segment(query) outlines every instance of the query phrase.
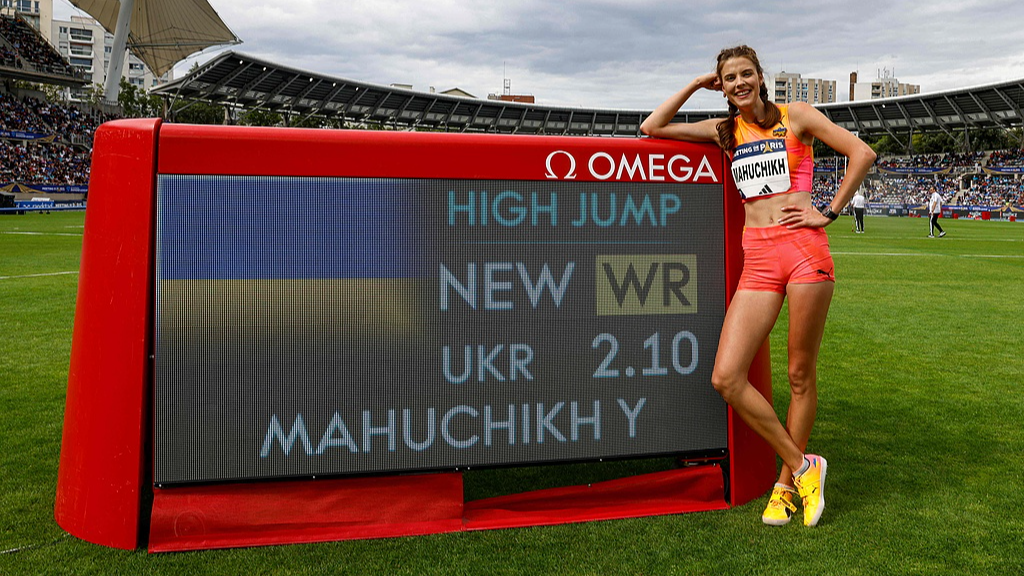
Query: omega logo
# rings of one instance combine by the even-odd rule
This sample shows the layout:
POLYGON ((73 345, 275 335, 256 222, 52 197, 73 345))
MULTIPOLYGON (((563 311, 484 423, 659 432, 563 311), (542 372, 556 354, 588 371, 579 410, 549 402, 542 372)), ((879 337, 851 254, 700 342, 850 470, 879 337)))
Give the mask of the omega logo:
POLYGON ((560 178, 554 172, 552 168, 552 159, 557 155, 564 155, 568 157, 570 162, 568 172, 561 178, 569 180, 576 178, 575 169, 576 171, 576 159, 568 152, 559 150, 551 153, 547 156, 545 164, 547 170, 545 176, 550 179, 555 179, 560 178))
MULTIPOLYGON (((586 163, 586 168, 592 178, 599 180, 623 180, 693 182, 703 181, 717 183, 719 179, 712 168, 707 156, 702 156, 696 168, 694 168, 692 159, 684 154, 676 154, 668 158, 663 154, 635 154, 631 158, 622 153, 617 160, 611 153, 598 151, 592 154, 586 163)), ((570 153, 563 150, 557 150, 550 153, 545 160, 546 178, 550 179, 573 180, 577 177, 577 159, 570 153), (568 163, 560 159, 562 155, 568 158, 568 163)))

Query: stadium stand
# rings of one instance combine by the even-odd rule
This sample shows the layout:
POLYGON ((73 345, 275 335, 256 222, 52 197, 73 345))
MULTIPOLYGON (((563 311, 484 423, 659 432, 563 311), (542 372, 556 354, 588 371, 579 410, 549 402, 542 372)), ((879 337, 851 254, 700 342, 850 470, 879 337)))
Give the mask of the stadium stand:
POLYGON ((13 95, 0 90, 0 131, 20 131, 42 136, 53 136, 51 139, 70 144, 78 144, 91 147, 92 135, 101 123, 117 118, 113 115, 94 111, 85 111, 76 105, 50 103, 32 96, 26 96, 19 99, 13 95))
POLYGON ((18 59, 17 54, 7 44, 0 44, 0 67, 14 68, 18 68, 22 67, 21 63, 18 59))
POLYGON ((945 153, 944 160, 946 164, 954 168, 975 168, 979 167, 985 156, 985 152, 968 152, 964 153, 945 153))
POLYGON ((968 178, 967 188, 958 200, 959 204, 986 206, 1002 206, 1006 204, 1024 205, 1024 181, 1018 176, 980 175, 973 175, 968 178))
MULTIPOLYGON (((891 156, 880 158, 864 183, 869 202, 888 205, 908 207, 922 205, 933 191, 938 191, 950 203, 966 206, 1005 207, 1016 206, 1019 211, 1024 205, 1024 149, 995 151, 891 156)), ((837 159, 830 157, 817 159, 813 196, 816 206, 832 200, 836 185, 837 159)), ((843 171, 840 163, 837 171, 843 171)))
MULTIPOLYGON (((239 110, 259 109, 304 119, 315 117, 358 128, 375 127, 399 129, 585 136, 639 136, 639 124, 650 112, 646 110, 586 109, 455 97, 442 94, 416 92, 405 87, 386 86, 310 72, 229 50, 194 69, 190 74, 151 91, 167 100, 173 118, 174 110, 198 101, 239 110)), ((817 109, 835 123, 864 137, 887 135, 898 142, 911 142, 908 133, 944 133, 953 137, 963 131, 986 128, 1017 129, 1024 119, 1020 102, 1024 101, 1024 78, 963 89, 899 97, 816 105, 817 109)), ((874 213, 905 215, 917 210, 934 189, 951 201, 972 200, 968 177, 990 171, 987 152, 954 153, 882 157, 865 183, 870 203, 892 204, 874 213)), ((832 200, 844 167, 841 158, 820 158, 816 163, 812 199, 817 206, 832 200)), ((675 116, 675 122, 692 122, 724 116, 725 110, 683 110, 675 116)), ((1024 174, 1024 163, 1007 152, 1005 161, 1016 163, 1001 170, 990 170, 1002 174, 1024 174)), ((1018 193, 1012 211, 1024 211, 1018 193)))
POLYGON ((1024 166, 1024 149, 1018 149, 1014 150, 997 150, 990 153, 986 165, 990 167, 1013 166, 1024 166))
POLYGON ((31 97, 25 97, 24 102, 25 107, 29 109, 47 126, 51 133, 57 134, 58 139, 70 142, 91 145, 93 135, 100 124, 115 118, 115 116, 96 112, 88 113, 73 105, 61 105, 53 104, 31 97))
MULTIPOLYGON (((234 51, 226 51, 186 75, 151 91, 183 107, 195 100, 249 109, 258 108, 275 112, 286 111, 301 117, 314 116, 346 122, 386 125, 397 128, 425 128, 433 130, 568 135, 638 136, 640 123, 650 110, 585 109, 456 97, 385 86, 306 71, 234 51)), ((1004 128, 1019 127, 1024 118, 1020 104, 1024 99, 1024 80, 1014 80, 978 87, 892 98, 816 105, 817 109, 840 126, 866 136, 888 134, 904 140, 908 130, 953 133, 960 130, 991 127, 1004 128)), ((691 122, 724 115, 724 110, 681 110, 674 120, 691 122)))
POLYGON ((836 189, 836 185, 833 177, 826 177, 816 176, 813 181, 812 200, 813 205, 819 207, 827 205, 834 197, 836 189))
POLYGON ((76 106, 49 103, 29 95, 21 99, 0 89, 0 188, 54 186, 86 186, 88 182, 92 136, 99 124, 114 117, 109 115, 86 112, 76 106))
MULTIPOLYGON (((887 157, 878 160, 877 169, 870 173, 864 184, 870 202, 891 205, 913 206, 923 204, 933 191, 937 191, 951 203, 968 206, 1005 207, 1009 205, 1024 207, 1024 149, 947 154, 887 157)), ((817 160, 813 195, 814 205, 822 205, 833 198, 837 182, 835 174, 836 162, 832 157, 817 160)))
MULTIPOLYGON (((91 136, 99 124, 114 118, 110 115, 85 111, 76 106, 50 103, 29 95, 21 99, 0 91, 0 132, 16 130, 55 135, 54 142, 30 144, 0 140, 0 157, 3 168, 0 172, 0 182, 19 182, 40 185, 85 185, 88 181, 88 153, 83 150, 91 143, 91 136), (85 144, 75 148, 63 144, 85 144)), ((910 206, 921 203, 934 189, 947 198, 966 204, 1000 205, 1008 202, 1019 205, 1022 200, 1021 176, 982 175, 981 169, 986 166, 997 166, 1013 170, 1024 167, 1024 153, 1020 150, 1002 150, 989 153, 937 154, 889 157, 879 160, 879 167, 894 169, 925 169, 933 172, 925 174, 905 173, 887 173, 883 170, 876 170, 866 183, 870 202, 910 206), (957 168, 968 172, 962 175, 955 173, 957 168)), ((813 200, 817 206, 831 201, 843 168, 841 159, 834 157, 817 158, 813 194, 813 200)))
MULTIPOLYGON (((13 17, 1 16, 0 21, 0 43, 8 46, 14 57, 14 67, 21 68, 27 67, 41 73, 55 76, 72 77, 80 76, 69 63, 44 39, 26 22, 19 17, 13 17)), ((3 58, 5 65, 9 60, 9 55, 5 52, 3 58)))
POLYGON ((875 186, 875 197, 871 198, 872 201, 890 204, 912 204, 924 202, 936 190, 945 198, 953 198, 960 190, 961 185, 958 177, 949 176, 928 176, 900 175, 898 176, 882 176, 874 180, 875 186))
POLYGON ((886 169, 913 168, 945 169, 962 168, 979 168, 984 156, 984 152, 969 152, 967 153, 955 153, 920 155, 914 155, 890 157, 880 160, 876 164, 879 168, 886 169))
POLYGON ((830 156, 832 157, 815 158, 815 167, 816 171, 820 171, 825 170, 830 171, 834 171, 843 166, 840 157, 830 156))
MULTIPOLYGON (((405 127, 414 129, 579 135, 636 136, 639 124, 648 111, 594 110, 483 100, 417 92, 324 76, 283 66, 230 51, 210 61, 185 78, 154 90, 166 98, 186 103, 197 100, 247 109, 286 110, 306 117, 313 115, 353 122, 355 127, 405 127)), ((0 187, 15 182, 43 185, 87 185, 91 138, 99 124, 115 118, 84 107, 45 101, 40 93, 18 97, 0 90, 0 187), (11 135, 14 131, 46 136, 30 143, 11 135)), ((1023 204, 1024 150, 892 156, 881 158, 865 184, 870 202, 898 205, 919 205, 934 190, 953 201, 991 205, 1003 203, 1023 204)), ((819 107, 828 116, 864 134, 890 133, 906 125, 949 131, 956 128, 996 126, 1007 128, 1022 118, 1019 109, 1006 104, 1024 96, 1024 79, 973 89, 879 101, 819 107)), ((27 64, 36 68, 59 71, 52 48, 35 46, 43 40, 21 20, 4 17, 0 27, 0 65, 10 68, 27 64)), ((812 200, 820 206, 832 200, 845 165, 840 157, 817 158, 812 200)), ((721 111, 681 111, 677 121, 694 121, 722 115, 721 111)))
POLYGON ((0 91, 0 130, 27 132, 41 134, 52 134, 52 130, 48 129, 41 119, 24 106, 19 100, 12 95, 0 91))
POLYGON ((17 183, 29 185, 54 185, 58 186, 71 185, 84 185, 88 183, 90 163, 90 153, 77 151, 72 147, 55 143, 40 144, 34 143, 20 143, 8 140, 0 140, 0 185, 7 183, 17 183))

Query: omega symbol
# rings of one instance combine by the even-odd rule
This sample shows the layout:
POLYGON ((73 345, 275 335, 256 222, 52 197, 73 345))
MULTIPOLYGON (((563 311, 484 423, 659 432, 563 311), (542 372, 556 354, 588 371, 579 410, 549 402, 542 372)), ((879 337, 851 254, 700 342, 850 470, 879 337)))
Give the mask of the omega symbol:
POLYGON ((560 178, 555 173, 552 167, 552 160, 556 155, 563 154, 569 158, 569 169, 563 178, 569 180, 576 178, 576 161, 573 155, 565 151, 559 150, 551 153, 547 156, 545 164, 546 166, 546 177, 550 179, 555 179, 560 178))

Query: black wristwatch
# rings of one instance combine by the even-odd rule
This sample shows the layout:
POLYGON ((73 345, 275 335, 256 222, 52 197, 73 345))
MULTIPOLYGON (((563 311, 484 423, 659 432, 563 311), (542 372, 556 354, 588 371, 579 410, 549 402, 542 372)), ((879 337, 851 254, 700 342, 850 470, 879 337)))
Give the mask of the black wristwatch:
POLYGON ((826 207, 822 213, 826 217, 833 221, 834 221, 840 216, 832 211, 831 207, 826 207))

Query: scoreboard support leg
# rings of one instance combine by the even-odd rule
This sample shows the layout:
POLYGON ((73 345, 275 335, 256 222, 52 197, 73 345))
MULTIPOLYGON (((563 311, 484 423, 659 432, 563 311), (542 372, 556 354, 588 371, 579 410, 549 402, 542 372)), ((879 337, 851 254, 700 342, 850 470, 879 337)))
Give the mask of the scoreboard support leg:
POLYGON ((66 531, 91 542, 124 549, 136 549, 145 533, 143 508, 150 471, 148 464, 150 409, 150 363, 153 214, 158 120, 132 120, 110 125, 96 133, 95 147, 109 151, 94 158, 85 226, 54 518, 66 531))

